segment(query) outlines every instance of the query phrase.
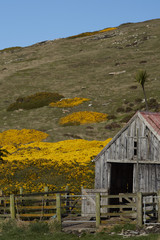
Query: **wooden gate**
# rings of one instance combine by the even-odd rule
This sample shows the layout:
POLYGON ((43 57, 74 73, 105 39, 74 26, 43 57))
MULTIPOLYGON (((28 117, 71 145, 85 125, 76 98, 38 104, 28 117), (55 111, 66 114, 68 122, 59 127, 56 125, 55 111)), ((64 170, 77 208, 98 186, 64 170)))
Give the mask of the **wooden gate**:
MULTIPOLYGON (((95 217, 96 215, 96 193, 100 193, 101 196, 106 195, 108 195, 108 191, 105 189, 82 189, 82 200, 81 213, 83 217, 95 217)), ((102 198, 101 200, 101 204, 105 205, 108 204, 108 199, 106 198, 102 198)), ((107 213, 107 209, 101 209, 101 212, 105 213, 106 211, 107 213)))

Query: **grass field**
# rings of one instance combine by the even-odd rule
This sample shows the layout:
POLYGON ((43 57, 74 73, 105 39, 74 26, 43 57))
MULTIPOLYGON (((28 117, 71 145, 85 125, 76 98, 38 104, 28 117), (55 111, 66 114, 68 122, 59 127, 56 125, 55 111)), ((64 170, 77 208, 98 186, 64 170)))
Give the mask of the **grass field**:
MULTIPOLYGON (((150 21, 139 23, 133 23, 124 24, 110 31, 104 32, 97 32, 93 35, 87 36, 87 34, 73 38, 60 39, 52 41, 47 41, 23 48, 13 48, 5 49, 0 51, 0 85, 1 89, 0 102, 0 131, 11 129, 31 128, 43 131, 49 134, 48 141, 54 142, 78 137, 88 140, 104 140, 115 135, 115 133, 125 124, 124 117, 129 117, 139 110, 145 110, 143 102, 137 103, 136 99, 143 98, 142 88, 135 82, 134 76, 139 69, 146 69, 150 76, 146 85, 147 98, 154 98, 160 103, 160 81, 159 76, 160 54, 160 19, 156 19, 150 21), (73 98, 78 97, 91 99, 89 101, 77 106, 67 108, 65 112, 63 108, 53 108, 49 106, 27 110, 22 109, 8 112, 6 110, 10 104, 14 103, 16 99, 26 97, 42 91, 51 92, 56 92, 67 98, 73 98), (117 119, 110 119, 101 123, 96 123, 74 126, 60 126, 58 123, 60 118, 64 117, 68 114, 81 111, 88 111, 104 113, 110 116, 114 115, 117 119), (118 123, 117 127, 105 126, 114 122, 118 123)), ((155 107, 150 107, 150 111, 155 111, 155 107)))
MULTIPOLYGON (((0 239, 3 240, 22 240, 20 239, 27 240, 76 240, 80 239, 85 240, 120 240, 125 238, 123 236, 118 234, 119 233, 111 234, 107 233, 103 231, 98 233, 92 234, 83 233, 79 234, 68 234, 63 232, 55 231, 55 228, 52 227, 48 224, 44 222, 37 222, 29 224, 20 222, 18 224, 14 222, 9 221, 2 224, 1 225, 0 239)), ((158 234, 148 234, 150 235, 143 236, 125 237, 126 240, 130 239, 135 240, 139 239, 140 240, 158 240, 160 239, 160 235, 158 234)))

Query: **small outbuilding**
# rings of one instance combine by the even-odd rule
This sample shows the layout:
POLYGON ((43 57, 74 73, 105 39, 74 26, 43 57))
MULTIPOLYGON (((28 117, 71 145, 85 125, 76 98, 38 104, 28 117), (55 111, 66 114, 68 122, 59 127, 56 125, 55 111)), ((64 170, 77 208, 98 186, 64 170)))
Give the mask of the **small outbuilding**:
POLYGON ((142 112, 137 112, 130 120, 125 126, 95 158, 95 189, 105 189, 110 194, 128 193, 143 192, 156 192, 160 187, 160 113, 142 112))

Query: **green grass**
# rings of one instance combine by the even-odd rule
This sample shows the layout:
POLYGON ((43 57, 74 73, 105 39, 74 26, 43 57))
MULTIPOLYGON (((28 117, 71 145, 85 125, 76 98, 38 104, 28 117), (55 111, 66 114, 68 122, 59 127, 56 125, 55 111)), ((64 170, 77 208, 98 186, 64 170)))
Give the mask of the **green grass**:
MULTIPOLYGON (((74 235, 76 234, 67 234, 63 232, 60 232, 59 229, 55 228, 55 223, 37 222, 27 223, 19 221, 16 222, 9 220, 10 221, 2 222, 0 226, 1 226, 0 239, 3 240, 22 240, 20 239, 29 240, 77 240, 80 238, 83 240, 119 240, 124 239, 123 236, 117 235, 118 234, 113 234, 111 235, 104 232, 97 233, 93 234, 89 234, 85 233, 74 235)), ((158 240, 160 235, 156 234, 151 234, 147 236, 139 236, 138 239, 143 240, 158 240)), ((137 236, 135 237, 125 237, 126 240, 130 239, 135 240, 137 240, 137 236)))

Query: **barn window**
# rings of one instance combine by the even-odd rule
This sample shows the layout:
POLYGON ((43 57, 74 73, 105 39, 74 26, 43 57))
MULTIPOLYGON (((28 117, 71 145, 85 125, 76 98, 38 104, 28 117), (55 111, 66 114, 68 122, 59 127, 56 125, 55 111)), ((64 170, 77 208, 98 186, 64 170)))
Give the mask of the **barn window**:
POLYGON ((137 142, 138 141, 134 140, 134 156, 137 156, 137 142))

